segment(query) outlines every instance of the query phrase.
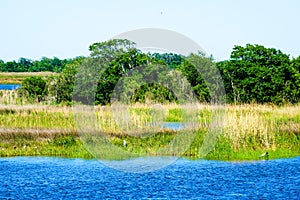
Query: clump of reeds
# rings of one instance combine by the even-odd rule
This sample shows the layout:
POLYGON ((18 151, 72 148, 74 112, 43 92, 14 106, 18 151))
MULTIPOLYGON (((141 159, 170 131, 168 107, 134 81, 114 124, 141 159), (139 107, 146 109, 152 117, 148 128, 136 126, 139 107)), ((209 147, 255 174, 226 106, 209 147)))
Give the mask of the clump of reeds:
POLYGON ((259 148, 272 149, 276 148, 275 136, 276 128, 274 120, 269 120, 265 117, 263 113, 258 112, 255 108, 249 106, 249 108, 238 106, 240 107, 231 107, 227 110, 226 115, 224 131, 229 138, 235 150, 241 149, 245 149, 250 146, 254 148, 259 148))
POLYGON ((72 116, 72 112, 71 108, 64 107, 44 106, 0 106, 0 127, 14 128, 41 129, 45 128, 50 129, 61 129, 74 130, 74 124, 72 116))
POLYGON ((1 104, 4 105, 11 105, 22 104, 22 103, 24 100, 19 97, 17 92, 15 91, 17 90, 0 90, 0 106, 1 104))

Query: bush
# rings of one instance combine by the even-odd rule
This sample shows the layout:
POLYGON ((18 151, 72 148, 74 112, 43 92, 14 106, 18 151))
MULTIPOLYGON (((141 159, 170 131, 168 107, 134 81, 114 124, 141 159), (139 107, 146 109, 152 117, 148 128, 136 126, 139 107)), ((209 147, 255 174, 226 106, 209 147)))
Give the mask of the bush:
POLYGON ((21 84, 21 88, 19 89, 18 90, 19 95, 22 97, 24 97, 31 102, 40 102, 44 100, 48 93, 47 87, 46 85, 46 81, 41 77, 35 76, 25 78, 21 84))

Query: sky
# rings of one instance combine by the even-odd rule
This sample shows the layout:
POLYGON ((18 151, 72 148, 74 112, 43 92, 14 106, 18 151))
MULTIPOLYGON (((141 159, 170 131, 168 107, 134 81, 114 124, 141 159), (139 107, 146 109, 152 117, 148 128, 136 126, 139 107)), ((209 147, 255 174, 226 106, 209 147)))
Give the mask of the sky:
POLYGON ((204 49, 208 55, 212 55, 218 61, 229 59, 232 49, 235 45, 258 44, 278 49, 293 57, 298 57, 300 53, 300 1, 295 0, 187 0, 85 0, 0 0, 0 59, 6 61, 17 60, 21 57, 38 60, 44 57, 73 58, 77 56, 85 56, 89 55, 88 47, 93 43, 107 40, 124 32, 144 28, 156 28, 172 30, 186 36, 194 41, 204 49))

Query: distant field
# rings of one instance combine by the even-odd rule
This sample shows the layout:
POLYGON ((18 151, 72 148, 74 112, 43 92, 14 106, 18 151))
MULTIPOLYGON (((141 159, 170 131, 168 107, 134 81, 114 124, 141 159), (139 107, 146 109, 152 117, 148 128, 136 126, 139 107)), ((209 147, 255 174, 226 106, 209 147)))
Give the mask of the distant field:
POLYGON ((32 76, 40 76, 44 77, 51 76, 57 76, 57 73, 51 72, 0 72, 0 84, 19 84, 26 78, 32 76))

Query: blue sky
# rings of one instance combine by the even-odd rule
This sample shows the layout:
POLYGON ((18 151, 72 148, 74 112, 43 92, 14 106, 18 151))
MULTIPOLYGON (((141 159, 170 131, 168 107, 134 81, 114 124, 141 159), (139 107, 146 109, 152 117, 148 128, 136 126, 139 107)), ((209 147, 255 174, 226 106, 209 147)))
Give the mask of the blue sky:
POLYGON ((21 57, 33 59, 39 59, 44 56, 48 57, 71 58, 77 56, 89 54, 88 49, 90 44, 109 39, 118 34, 128 31, 141 28, 159 28, 168 29, 183 34, 198 43, 208 54, 212 54, 216 60, 223 60, 228 59, 234 45, 258 44, 279 49, 293 57, 300 56, 300 1, 296 0, 226 0, 204 0, 180 0, 104 0, 1 0, 0 5, 0 59, 6 61, 17 60, 21 57))

